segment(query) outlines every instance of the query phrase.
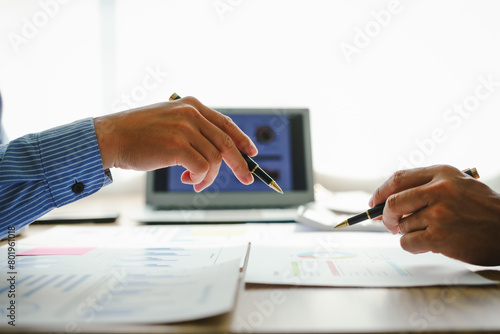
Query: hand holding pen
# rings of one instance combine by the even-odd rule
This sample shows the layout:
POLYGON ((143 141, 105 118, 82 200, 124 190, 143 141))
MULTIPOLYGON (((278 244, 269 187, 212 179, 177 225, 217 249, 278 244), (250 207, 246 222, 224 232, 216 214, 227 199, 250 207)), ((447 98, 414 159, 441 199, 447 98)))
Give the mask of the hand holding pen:
MULTIPOLYGON (((369 219, 374 219, 382 216, 386 203, 385 201, 369 209, 342 222, 338 224, 335 228, 341 228, 353 225, 369 219)), ((462 172, 478 180, 479 175, 476 168, 472 168, 462 171, 462 172)), ((373 205, 373 196, 369 203, 373 205)))
POLYGON ((192 96, 178 101, 161 103, 94 118, 94 124, 104 169, 112 167, 147 171, 182 164, 186 169, 181 178, 182 182, 193 185, 194 191, 200 191, 212 184, 218 174, 223 158, 241 183, 250 184, 254 181, 246 162, 242 157, 240 151, 252 156, 259 152, 249 137, 224 115, 206 106, 192 96))
POLYGON ((500 265, 500 195, 483 183, 476 180, 477 172, 473 169, 463 172, 451 166, 440 165, 401 171, 397 172, 375 191, 370 201, 370 205, 377 203, 385 203, 383 214, 383 222, 390 232, 402 234, 400 241, 402 248, 412 253, 436 252, 465 262, 482 265, 500 265))
MULTIPOLYGON (((240 151, 241 155, 244 159, 248 166, 248 170, 266 184, 272 189, 281 194, 283 194, 282 190, 276 182, 250 157, 244 153, 240 151)), ((181 98, 177 93, 173 93, 168 100, 173 101, 178 100, 181 98)))

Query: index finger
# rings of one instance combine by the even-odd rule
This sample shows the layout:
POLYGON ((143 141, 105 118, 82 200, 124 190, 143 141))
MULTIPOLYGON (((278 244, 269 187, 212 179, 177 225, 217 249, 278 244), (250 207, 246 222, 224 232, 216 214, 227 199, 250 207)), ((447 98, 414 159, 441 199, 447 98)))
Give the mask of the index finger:
POLYGON ((255 156, 258 152, 257 148, 250 138, 234 123, 230 117, 224 115, 217 111, 206 106, 194 97, 188 97, 183 98, 188 102, 193 104, 200 112, 205 118, 215 125, 224 132, 231 138, 234 143, 236 147, 244 153, 250 156, 255 156))
MULTIPOLYGON (((231 169, 236 177, 244 184, 249 184, 253 182, 253 178, 248 168, 248 164, 242 156, 240 152, 242 151, 247 154, 252 156, 257 154, 257 149, 248 136, 243 132, 239 128, 230 118, 212 109, 207 107, 193 97, 186 97, 181 100, 195 108, 202 117, 204 125, 200 127, 201 133, 219 150, 224 160, 231 169)), ((207 180, 209 185, 212 180, 207 180)))
POLYGON ((407 170, 401 170, 396 172, 379 187, 375 191, 369 201, 369 206, 371 207, 385 202, 388 197, 399 192, 425 184, 432 180, 435 173, 432 167, 426 167, 424 168, 418 168, 407 170))
POLYGON ((391 233, 395 234, 400 231, 400 226, 401 218, 405 216, 413 213, 426 207, 429 202, 428 193, 425 185, 400 191, 390 196, 389 196, 385 205, 382 218, 384 224, 391 233))

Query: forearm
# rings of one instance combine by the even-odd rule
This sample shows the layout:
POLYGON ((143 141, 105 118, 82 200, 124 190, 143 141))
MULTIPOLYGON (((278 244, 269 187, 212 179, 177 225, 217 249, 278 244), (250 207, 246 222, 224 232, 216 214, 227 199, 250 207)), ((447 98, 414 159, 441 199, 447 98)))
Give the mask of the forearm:
POLYGON ((0 237, 5 236, 9 226, 14 226, 19 229, 35 220, 52 209, 72 202, 92 194, 111 181, 110 177, 106 175, 103 169, 92 119, 90 118, 56 128, 19 138, 6 145, 0 146, 0 218, 0 237))

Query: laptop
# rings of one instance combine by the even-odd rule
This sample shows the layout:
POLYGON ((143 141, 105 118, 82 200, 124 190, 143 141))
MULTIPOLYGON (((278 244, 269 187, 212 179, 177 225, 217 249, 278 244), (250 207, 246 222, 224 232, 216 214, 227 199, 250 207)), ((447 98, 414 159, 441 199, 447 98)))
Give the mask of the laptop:
POLYGON ((253 158, 278 184, 283 190, 283 194, 277 193, 256 177, 252 185, 244 185, 239 182, 227 165, 223 161, 219 174, 212 185, 199 193, 195 192, 191 185, 184 184, 180 181, 181 175, 185 169, 181 165, 148 172, 146 186, 146 208, 137 219, 145 223, 198 223, 263 222, 295 221, 298 207, 314 200, 309 113, 308 109, 290 108, 218 108, 217 110, 230 117, 252 140, 259 150, 259 154, 253 158))

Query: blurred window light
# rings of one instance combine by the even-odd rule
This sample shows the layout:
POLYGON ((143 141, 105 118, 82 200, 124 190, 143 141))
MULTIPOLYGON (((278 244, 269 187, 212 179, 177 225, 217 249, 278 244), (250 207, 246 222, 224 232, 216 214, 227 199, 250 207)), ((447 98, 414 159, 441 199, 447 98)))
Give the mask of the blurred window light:
POLYGON ((167 100, 172 92, 196 96, 207 105, 215 107, 309 107, 311 112, 314 168, 321 174, 347 178, 378 179, 387 177, 397 169, 444 163, 460 168, 477 167, 484 181, 494 177, 500 172, 500 160, 488 151, 494 142, 500 120, 500 21, 497 17, 500 7, 499 1, 429 1, 388 0, 382 1, 279 0, 273 1, 185 0, 36 0, 14 1, 0 0, 0 27, 3 38, 0 44, 0 87, 4 100, 4 123, 10 138, 74 120, 167 100))

